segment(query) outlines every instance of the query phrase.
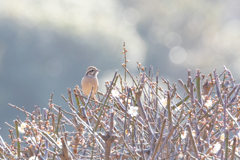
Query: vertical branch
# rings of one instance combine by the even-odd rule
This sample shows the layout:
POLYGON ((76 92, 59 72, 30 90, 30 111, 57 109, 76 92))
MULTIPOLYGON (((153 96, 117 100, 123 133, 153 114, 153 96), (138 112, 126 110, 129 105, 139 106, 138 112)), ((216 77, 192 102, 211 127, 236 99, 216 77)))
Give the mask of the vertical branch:
POLYGON ((220 91, 220 83, 219 78, 216 72, 216 69, 214 72, 214 76, 215 80, 216 88, 217 95, 219 100, 221 100, 222 103, 222 99, 220 91))
POLYGON ((52 119, 52 123, 53 131, 55 131, 55 118, 53 113, 50 114, 52 119))
MULTIPOLYGON (((223 110, 224 108, 224 120, 223 118, 224 122, 224 130, 226 133, 227 125, 227 117, 226 119, 227 115, 227 110, 226 112, 227 108, 227 97, 225 93, 224 97, 224 101, 223 106, 224 104, 223 108, 224 106, 223 110)), ((225 134, 225 136, 226 136, 226 135, 225 134)))
POLYGON ((201 105, 203 104, 201 96, 201 77, 200 79, 201 76, 200 71, 201 70, 197 69, 196 78, 196 82, 197 96, 198 100, 201 105))
POLYGON ((231 83, 231 87, 234 88, 235 86, 235 82, 233 78, 232 74, 229 69, 227 69, 224 65, 224 68, 228 75, 231 83))
POLYGON ((231 159, 232 160, 234 160, 235 156, 236 144, 237 140, 237 136, 235 135, 233 138, 232 152, 231 159))
POLYGON ((225 93, 224 98, 224 102, 223 103, 224 107, 223 105, 224 109, 224 125, 225 139, 224 143, 225 145, 225 159, 227 160, 228 150, 228 142, 229 136, 228 138, 229 134, 229 130, 227 128, 227 118, 226 120, 227 112, 226 114, 227 110, 226 112, 227 108, 227 96, 225 93))
MULTIPOLYGON (((124 128, 123 133, 124 131, 124 137, 123 137, 125 141, 125 137, 126 133, 125 135, 126 131, 126 126, 127 112, 128 100, 129 98, 131 89, 129 87, 128 92, 126 104, 125 111, 125 117, 124 124, 124 128)), ((124 149, 124 144, 126 143, 123 143, 122 151, 122 155, 123 155, 124 149)), ((121 157, 122 157, 122 156, 121 155, 121 157)))
POLYGON ((62 117, 62 112, 60 111, 58 115, 58 121, 56 127, 55 134, 58 135, 58 130, 60 125, 60 121, 62 117))
POLYGON ((111 152, 111 146, 114 141, 114 140, 118 138, 118 135, 113 133, 114 124, 113 123, 113 119, 114 115, 113 110, 111 110, 110 117, 110 127, 109 131, 107 131, 106 135, 103 135, 101 132, 100 135, 105 142, 105 160, 111 160, 110 154, 111 152))
POLYGON ((162 138, 165 126, 166 122, 166 117, 165 119, 164 117, 163 122, 160 132, 160 135, 157 142, 155 149, 152 155, 152 159, 154 160, 156 155, 159 150, 162 143, 162 138))
POLYGON ((103 108, 107 102, 109 98, 111 91, 113 87, 114 81, 116 77, 117 73, 117 70, 114 75, 113 80, 111 82, 110 87, 107 93, 105 94, 107 94, 103 104, 101 105, 100 112, 101 110, 99 117, 99 119, 96 124, 94 131, 96 132, 98 128, 98 126, 100 122, 100 117, 102 116, 103 112, 103 108))
POLYGON ((192 129, 189 123, 185 126, 187 126, 188 132, 190 135, 190 137, 192 144, 196 157, 199 157, 198 147, 197 149, 196 145, 195 138, 194 138, 192 133, 192 129))
MULTIPOLYGON (((228 128, 225 132, 225 143, 224 141, 225 145, 225 160, 229 159, 228 158, 228 145, 229 135, 229 131, 228 128)), ((234 154, 235 154, 235 153, 234 152, 234 154)))
POLYGON ((168 117, 169 124, 168 126, 169 130, 172 126, 172 114, 170 102, 171 98, 170 100, 170 91, 167 91, 167 103, 168 117))
POLYGON ((75 97, 77 105, 79 109, 80 115, 81 113, 80 105, 81 107, 80 100, 81 102, 83 105, 84 107, 85 105, 85 101, 84 103, 83 97, 80 91, 80 89, 78 85, 77 84, 73 90, 75 97))
POLYGON ((14 121, 15 125, 16 132, 17 144, 17 153, 19 160, 20 158, 20 141, 18 128, 18 124, 17 120, 14 121))
POLYGON ((61 138, 62 146, 62 153, 60 155, 61 160, 73 160, 72 156, 70 155, 68 146, 67 145, 65 137, 61 137, 60 140, 61 138))
POLYGON ((189 78, 190 82, 189 81, 190 89, 190 95, 191 105, 193 109, 195 105, 194 91, 194 85, 191 79, 192 78, 189 78))
POLYGON ((70 105, 75 105, 73 103, 71 91, 71 88, 66 89, 68 90, 69 102, 72 104, 70 105))
POLYGON ((109 131, 110 135, 113 133, 114 123, 114 119, 113 121, 114 113, 112 108, 110 116, 110 127, 109 131))
POLYGON ((147 118, 147 117, 141 101, 141 95, 143 91, 144 85, 144 79, 145 75, 143 73, 142 76, 141 83, 139 89, 136 93, 135 92, 136 96, 137 105, 140 109, 140 115, 145 121, 147 118))
POLYGON ((191 79, 191 71, 192 70, 188 69, 188 75, 187 88, 189 88, 191 79))

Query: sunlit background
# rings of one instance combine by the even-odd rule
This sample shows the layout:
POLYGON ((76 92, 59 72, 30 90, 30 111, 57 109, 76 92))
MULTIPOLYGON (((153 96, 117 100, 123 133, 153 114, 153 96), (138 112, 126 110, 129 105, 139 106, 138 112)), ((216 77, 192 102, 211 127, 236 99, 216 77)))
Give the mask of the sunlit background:
POLYGON ((235 79, 239 83, 240 71, 240 1, 234 0, 219 1, 211 0, 194 1, 190 0, 154 0, 150 1, 142 0, 103 0, 99 1, 93 0, 82 1, 70 0, 49 0, 45 1, 37 0, 0 0, 0 106, 0 133, 7 141, 8 127, 4 122, 11 124, 17 116, 24 119, 24 114, 19 111, 7 105, 11 103, 20 107, 24 106, 27 111, 34 111, 34 104, 42 108, 47 107, 50 94, 54 91, 53 102, 67 109, 67 105, 60 95, 67 95, 67 87, 73 88, 76 84, 80 85, 80 81, 88 66, 93 65, 102 70, 99 74, 100 90, 105 92, 104 82, 112 79, 116 68, 120 73, 124 73, 121 65, 124 61, 122 53, 122 46, 125 40, 128 51, 127 57, 130 61, 127 66, 132 73, 137 74, 136 61, 140 62, 145 66, 153 66, 155 74, 158 68, 162 77, 169 79, 171 83, 181 78, 186 81, 187 69, 191 69, 194 77, 196 68, 200 68, 203 74, 207 74, 217 68, 218 73, 223 70, 223 64, 231 70, 235 79))

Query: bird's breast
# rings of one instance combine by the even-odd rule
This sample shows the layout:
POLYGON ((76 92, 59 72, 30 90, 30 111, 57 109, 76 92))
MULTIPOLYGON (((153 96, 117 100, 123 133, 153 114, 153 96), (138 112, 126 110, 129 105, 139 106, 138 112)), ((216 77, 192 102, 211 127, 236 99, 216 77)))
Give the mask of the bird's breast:
POLYGON ((81 84, 82 90, 84 95, 89 95, 90 92, 93 86, 93 91, 92 95, 95 95, 97 91, 98 87, 98 79, 95 77, 89 77, 85 76, 82 80, 81 84))

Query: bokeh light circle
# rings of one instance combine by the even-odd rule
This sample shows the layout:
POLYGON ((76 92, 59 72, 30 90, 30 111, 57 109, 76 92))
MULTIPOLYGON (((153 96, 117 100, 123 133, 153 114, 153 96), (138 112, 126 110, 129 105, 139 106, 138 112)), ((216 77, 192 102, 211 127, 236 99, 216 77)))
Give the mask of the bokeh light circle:
POLYGON ((177 46, 175 47, 174 47, 170 50, 169 55, 171 61, 176 64, 180 64, 184 62, 186 59, 187 55, 185 49, 181 48, 183 47, 177 46))

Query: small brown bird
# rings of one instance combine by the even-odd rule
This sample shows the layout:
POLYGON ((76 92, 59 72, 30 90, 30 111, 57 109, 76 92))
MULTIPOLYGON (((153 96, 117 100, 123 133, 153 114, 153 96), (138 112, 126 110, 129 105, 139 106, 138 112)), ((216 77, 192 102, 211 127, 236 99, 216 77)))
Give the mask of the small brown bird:
POLYGON ((210 82, 208 78, 207 78, 204 83, 203 86, 203 90, 202 88, 203 95, 208 95, 210 91, 213 86, 212 82, 210 82))
POLYGON ((98 80, 97 76, 100 70, 93 66, 89 66, 91 67, 88 67, 85 75, 82 79, 81 84, 81 86, 83 94, 88 96, 93 87, 92 95, 91 97, 96 100, 95 94, 97 93, 99 84, 98 81, 98 80))

